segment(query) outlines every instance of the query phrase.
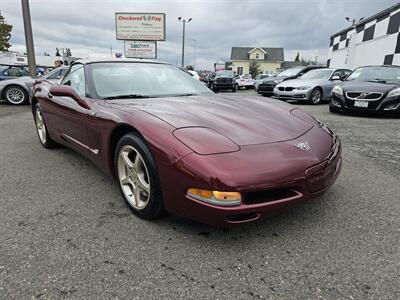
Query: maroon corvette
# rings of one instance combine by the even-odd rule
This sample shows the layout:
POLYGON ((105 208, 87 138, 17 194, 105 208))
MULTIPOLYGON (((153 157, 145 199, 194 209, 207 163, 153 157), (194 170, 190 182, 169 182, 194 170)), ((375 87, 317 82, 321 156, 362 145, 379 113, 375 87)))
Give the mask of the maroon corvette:
POLYGON ((146 219, 158 218, 166 211, 202 222, 215 225, 226 225, 254 221, 277 209, 321 195, 333 184, 340 172, 341 166, 341 146, 338 137, 326 126, 302 110, 281 102, 247 96, 231 98, 215 94, 182 71, 168 64, 154 61, 119 60, 81 60, 72 65, 59 85, 51 85, 46 81, 35 84, 32 109, 40 142, 47 149, 60 144, 71 148, 85 156, 118 181, 121 193, 135 214, 146 219))

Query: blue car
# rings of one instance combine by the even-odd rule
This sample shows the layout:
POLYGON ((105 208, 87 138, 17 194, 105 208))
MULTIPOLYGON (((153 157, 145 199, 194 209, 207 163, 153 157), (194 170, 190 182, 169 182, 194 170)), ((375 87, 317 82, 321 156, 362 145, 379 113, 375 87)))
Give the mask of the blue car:
POLYGON ((17 77, 30 76, 29 72, 22 67, 16 66, 14 66, 0 65, 0 81, 3 80, 17 78, 17 77))

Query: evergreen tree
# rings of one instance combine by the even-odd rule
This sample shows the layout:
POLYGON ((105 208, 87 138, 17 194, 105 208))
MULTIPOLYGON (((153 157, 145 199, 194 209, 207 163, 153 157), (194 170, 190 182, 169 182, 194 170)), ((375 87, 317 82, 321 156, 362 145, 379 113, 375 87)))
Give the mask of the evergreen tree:
POLYGON ((11 44, 9 42, 11 35, 12 25, 7 24, 4 18, 1 14, 1 11, 0 14, 0 51, 8 51, 8 50, 11 46, 11 44))
POLYGON ((296 56, 294 61, 296 62, 300 62, 300 60, 299 51, 296 56))

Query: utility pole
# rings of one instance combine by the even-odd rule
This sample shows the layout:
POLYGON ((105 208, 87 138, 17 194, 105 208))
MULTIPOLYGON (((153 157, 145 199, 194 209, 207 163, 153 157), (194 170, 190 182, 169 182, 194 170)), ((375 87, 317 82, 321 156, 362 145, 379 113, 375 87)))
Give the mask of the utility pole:
POLYGON ((178 17, 178 21, 183 22, 183 26, 182 41, 182 54, 181 63, 181 67, 184 67, 184 56, 185 40, 185 26, 186 22, 189 23, 192 19, 193 18, 189 18, 188 20, 181 18, 183 17, 178 17))
POLYGON ((28 59, 28 63, 30 75, 34 78, 36 78, 36 66, 34 48, 33 38, 32 31, 31 21, 29 5, 29 0, 21 0, 22 9, 24 26, 26 47, 28 59))

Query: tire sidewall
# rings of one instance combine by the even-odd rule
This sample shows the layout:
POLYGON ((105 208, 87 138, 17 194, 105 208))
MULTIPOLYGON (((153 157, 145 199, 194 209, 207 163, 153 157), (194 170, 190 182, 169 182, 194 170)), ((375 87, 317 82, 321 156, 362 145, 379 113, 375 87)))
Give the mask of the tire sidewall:
POLYGON ((22 87, 15 85, 9 85, 4 91, 4 97, 8 104, 9 103, 11 105, 23 105, 27 103, 29 99, 28 98, 28 93, 22 87), (7 98, 7 92, 13 88, 19 89, 22 92, 24 96, 24 100, 22 102, 18 103, 14 103, 7 98))
POLYGON ((158 172, 155 160, 143 138, 138 133, 130 133, 125 135, 118 141, 114 155, 114 163, 115 175, 120 192, 122 196, 133 213, 141 218, 151 220, 159 217, 164 213, 164 208, 160 184, 158 172), (141 155, 146 165, 149 176, 150 184, 150 198, 146 207, 140 210, 139 210, 132 206, 125 196, 118 175, 118 159, 120 151, 125 145, 129 145, 135 148, 141 155))
POLYGON ((50 137, 48 132, 48 128, 44 117, 43 112, 39 103, 35 103, 37 104, 34 106, 33 114, 35 125, 36 132, 40 143, 43 147, 49 149, 49 148, 53 148, 55 145, 55 144, 50 137), (43 123, 46 129, 46 141, 44 144, 40 138, 37 128, 36 121, 37 123, 36 117, 37 119, 36 111, 39 110, 40 110, 43 119, 43 123))

